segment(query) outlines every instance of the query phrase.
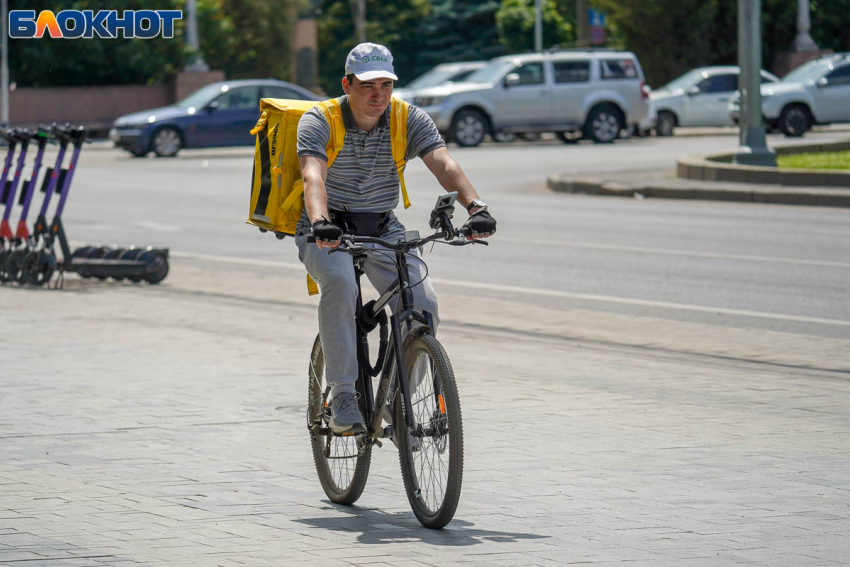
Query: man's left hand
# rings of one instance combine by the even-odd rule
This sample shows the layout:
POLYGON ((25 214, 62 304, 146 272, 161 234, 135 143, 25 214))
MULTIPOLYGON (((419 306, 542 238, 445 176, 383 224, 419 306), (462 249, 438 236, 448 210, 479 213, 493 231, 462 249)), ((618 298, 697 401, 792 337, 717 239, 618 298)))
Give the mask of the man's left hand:
POLYGON ((491 216, 487 210, 482 210, 471 215, 468 220, 463 226, 466 232, 470 233, 467 239, 487 238, 495 233, 497 223, 495 219, 491 216))

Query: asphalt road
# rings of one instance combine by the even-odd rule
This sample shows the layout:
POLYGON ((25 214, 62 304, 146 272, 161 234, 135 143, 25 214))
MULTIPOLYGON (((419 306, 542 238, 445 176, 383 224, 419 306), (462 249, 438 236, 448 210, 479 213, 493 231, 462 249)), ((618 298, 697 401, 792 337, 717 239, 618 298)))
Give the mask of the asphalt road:
MULTIPOLYGON (((606 147, 584 143, 569 147, 558 142, 499 145, 469 149, 449 148, 499 219, 499 232, 489 248, 437 249, 426 256, 438 287, 457 293, 592 310, 835 337, 850 337, 850 211, 834 209, 716 202, 626 199, 556 194, 544 188, 547 174, 568 172, 608 178, 672 176, 676 155, 722 150, 737 144, 733 136, 632 139, 606 147)), ((65 216, 66 228, 73 242, 169 246, 175 253, 175 266, 183 259, 269 263, 273 269, 300 270, 292 241, 280 242, 245 224, 252 159, 252 148, 183 151, 177 159, 136 159, 116 150, 88 150, 82 156, 65 216)), ((427 230, 427 215, 441 189, 419 159, 409 165, 406 177, 414 207, 398 214, 409 228, 427 230)), ((811 134, 810 139, 832 137, 838 133, 811 134)))

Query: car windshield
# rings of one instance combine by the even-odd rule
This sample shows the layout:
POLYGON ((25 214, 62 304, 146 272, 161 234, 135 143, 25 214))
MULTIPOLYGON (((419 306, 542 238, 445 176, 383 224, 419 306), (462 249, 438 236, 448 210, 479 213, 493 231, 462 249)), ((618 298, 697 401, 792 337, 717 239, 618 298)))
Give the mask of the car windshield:
POLYGON ((789 83, 803 83, 808 84, 812 83, 822 75, 828 68, 828 64, 822 61, 812 61, 794 70, 782 78, 782 82, 789 83))
POLYGON ((445 69, 434 68, 415 79, 405 87, 412 89, 422 89, 437 86, 449 80, 455 73, 445 69))
POLYGON ((687 72, 669 83, 659 88, 658 90, 666 90, 671 91, 685 88, 696 82, 702 75, 702 71, 698 69, 687 72))
POLYGON ((185 98, 175 103, 175 105, 184 108, 202 108, 216 96, 228 90, 227 85, 215 84, 205 86, 189 95, 185 98))
POLYGON ((470 75, 466 80, 468 82, 485 83, 489 83, 499 79, 504 72, 514 67, 514 63, 509 61, 494 61, 470 75))

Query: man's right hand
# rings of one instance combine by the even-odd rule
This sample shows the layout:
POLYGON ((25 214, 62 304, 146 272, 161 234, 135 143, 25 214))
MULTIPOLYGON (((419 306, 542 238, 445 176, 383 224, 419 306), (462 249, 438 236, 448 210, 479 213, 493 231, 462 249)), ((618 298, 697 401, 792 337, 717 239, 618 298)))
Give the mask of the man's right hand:
POLYGON ((337 248, 340 244, 343 231, 337 226, 325 219, 320 219, 312 224, 312 233, 319 249, 328 248, 337 248))

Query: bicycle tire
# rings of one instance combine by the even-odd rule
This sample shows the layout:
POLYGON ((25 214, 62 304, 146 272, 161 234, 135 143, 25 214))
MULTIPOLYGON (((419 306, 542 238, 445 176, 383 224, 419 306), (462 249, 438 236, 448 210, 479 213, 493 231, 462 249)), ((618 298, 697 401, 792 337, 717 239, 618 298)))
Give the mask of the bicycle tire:
MULTIPOLYGON (((359 499, 365 487, 370 467, 372 445, 365 446, 361 455, 351 457, 345 456, 358 453, 356 436, 332 436, 329 457, 345 457, 329 459, 324 455, 328 437, 311 430, 311 444, 315 466, 323 489, 330 500, 338 504, 351 505, 359 499)), ((318 425, 327 430, 327 421, 323 418, 326 391, 328 387, 325 377, 324 359, 320 337, 316 337, 312 351, 308 371, 308 400, 307 411, 308 427, 318 425)))
POLYGON ((432 335, 422 335, 412 339, 405 348, 404 362, 410 388, 411 405, 414 409, 414 426, 421 423, 425 431, 433 427, 434 435, 420 437, 419 450, 414 450, 412 440, 405 422, 404 406, 400 389, 396 391, 394 424, 399 441, 399 452, 401 471, 408 500, 415 515, 423 526, 434 529, 440 529, 449 523, 454 516, 460 497, 463 472, 463 441, 461 408, 455 378, 450 361, 441 344, 432 335), (438 396, 435 392, 435 377, 439 379, 444 404, 439 404, 438 396), (448 464, 443 476, 442 466, 442 454, 448 454, 448 464), (429 357, 431 363, 426 365, 422 355, 429 357), (436 465, 438 476, 434 475, 436 465))

